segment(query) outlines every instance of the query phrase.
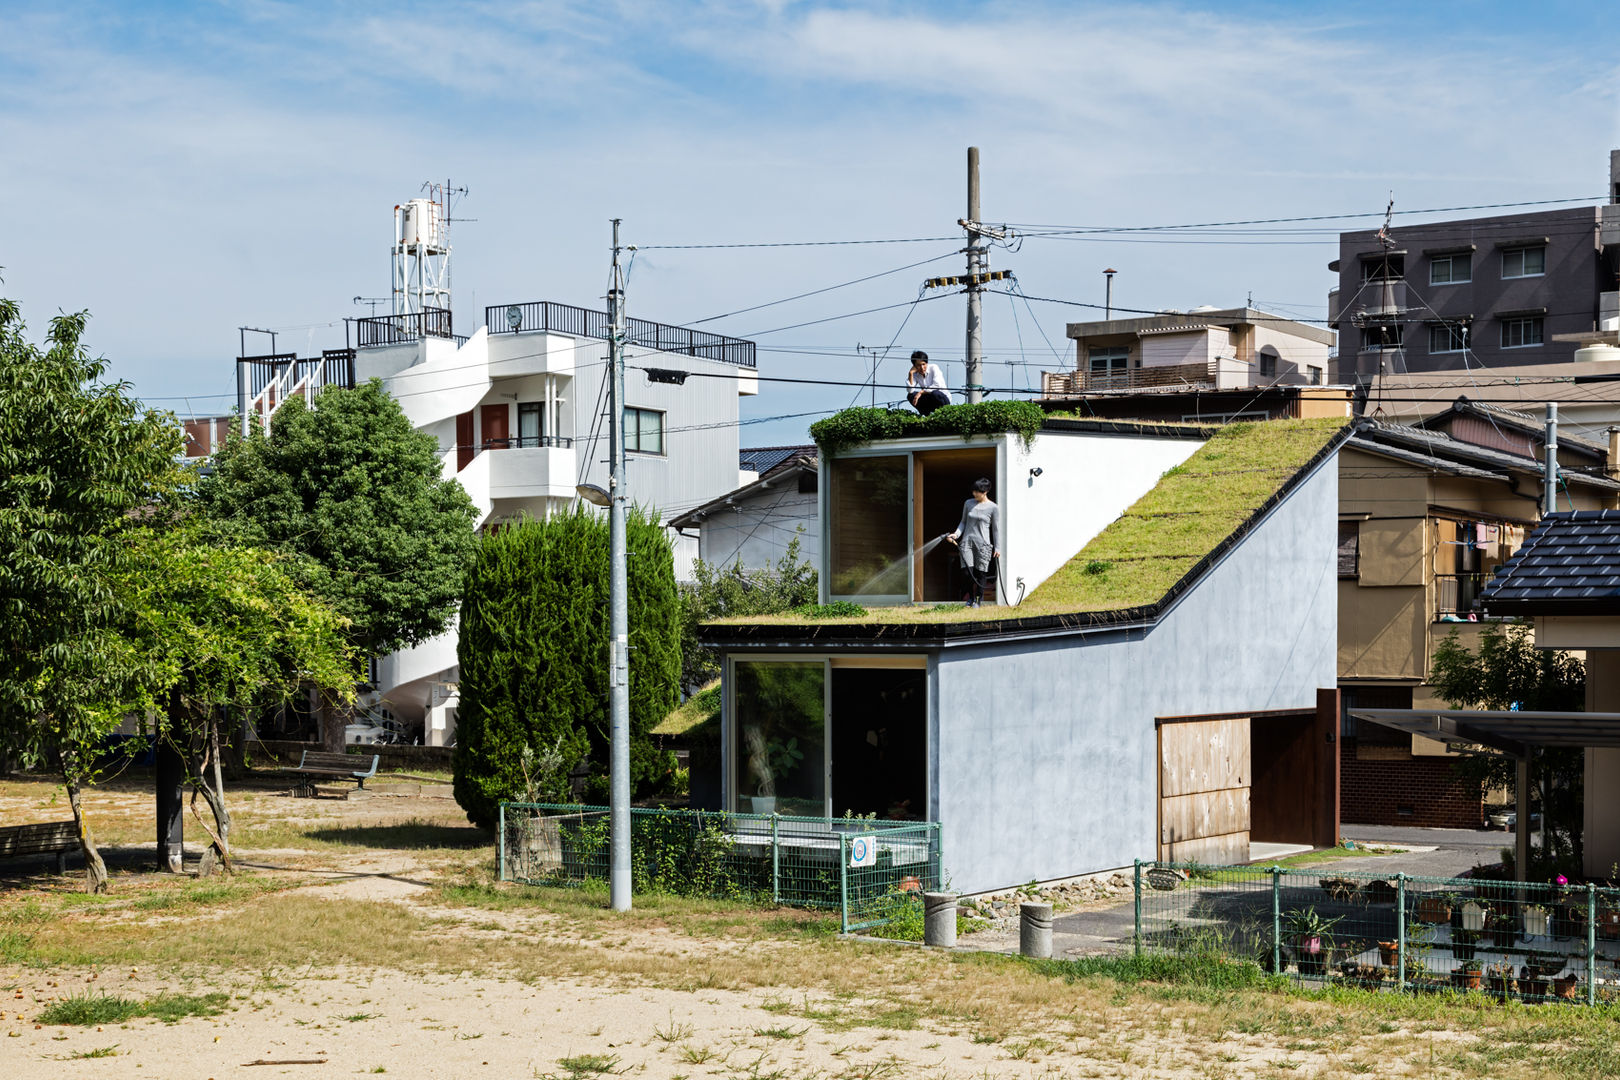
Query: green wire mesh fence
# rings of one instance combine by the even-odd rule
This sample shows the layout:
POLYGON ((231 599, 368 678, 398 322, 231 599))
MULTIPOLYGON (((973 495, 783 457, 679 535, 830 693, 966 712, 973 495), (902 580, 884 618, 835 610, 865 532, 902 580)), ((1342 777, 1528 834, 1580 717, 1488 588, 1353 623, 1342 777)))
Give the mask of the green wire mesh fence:
MULTIPOLYGON (((631 809, 632 891, 742 900, 839 911, 844 932, 880 925, 901 916, 909 905, 921 903, 921 892, 939 889, 943 882, 940 830, 937 823, 740 814, 712 811, 631 809)), ((501 805, 498 848, 501 879, 539 885, 575 885, 608 879, 610 866, 610 815, 607 807, 506 802, 501 805)))
POLYGON ((1304 982, 1336 982, 1408 992, 1476 992, 1529 1002, 1562 1001, 1593 1003, 1620 1001, 1620 888, 1355 873, 1336 869, 1319 871, 1137 862, 1135 874, 1135 949, 1188 953, 1211 953, 1253 960, 1269 971, 1304 982))

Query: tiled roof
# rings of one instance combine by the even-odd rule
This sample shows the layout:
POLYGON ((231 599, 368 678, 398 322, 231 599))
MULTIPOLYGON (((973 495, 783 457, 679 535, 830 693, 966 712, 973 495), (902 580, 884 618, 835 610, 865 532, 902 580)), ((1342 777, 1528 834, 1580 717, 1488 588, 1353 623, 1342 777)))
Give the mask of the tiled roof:
POLYGON ((1496 615, 1620 614, 1620 510, 1562 512, 1546 515, 1525 544, 1487 585, 1480 599, 1487 614, 1496 615))
MULTIPOLYGON (((1444 432, 1374 421, 1363 421, 1357 428, 1356 436, 1359 441, 1391 444, 1426 456, 1446 458, 1468 464, 1480 469, 1500 473, 1513 472, 1528 475, 1540 475, 1543 467, 1538 461, 1518 455, 1461 441, 1444 432)), ((1598 474, 1565 468, 1561 472, 1564 482, 1584 485, 1607 490, 1620 490, 1620 483, 1598 474)))
POLYGON ((744 470, 752 471, 762 475, 783 462, 801 454, 814 455, 817 449, 814 444, 805 445, 744 448, 739 450, 739 467, 744 470))

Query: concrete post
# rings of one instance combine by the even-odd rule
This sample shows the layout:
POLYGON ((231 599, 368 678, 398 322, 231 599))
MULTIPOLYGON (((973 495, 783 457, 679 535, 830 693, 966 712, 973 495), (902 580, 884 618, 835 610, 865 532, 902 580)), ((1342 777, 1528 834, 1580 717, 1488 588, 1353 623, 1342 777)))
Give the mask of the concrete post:
POLYGON ((1025 957, 1043 959, 1049 959, 1052 954, 1053 909, 1051 903, 1022 902, 1020 906, 1020 952, 1025 957))
POLYGON ((924 945, 953 949, 956 943, 957 895, 952 893, 934 892, 925 892, 923 896, 924 906, 924 945))

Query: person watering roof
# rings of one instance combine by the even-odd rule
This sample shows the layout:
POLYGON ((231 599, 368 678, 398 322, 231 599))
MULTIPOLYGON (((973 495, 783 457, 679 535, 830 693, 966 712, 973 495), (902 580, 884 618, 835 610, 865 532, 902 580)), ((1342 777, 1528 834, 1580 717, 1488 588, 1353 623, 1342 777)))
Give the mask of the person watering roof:
POLYGON ((908 401, 922 415, 926 416, 939 407, 951 404, 951 397, 940 365, 930 363, 927 353, 919 349, 911 354, 911 367, 907 375, 908 401))
POLYGON ((971 498, 965 502, 961 520, 957 530, 946 537, 953 543, 958 544, 961 564, 969 580, 971 592, 968 602, 973 607, 981 606, 992 559, 999 559, 999 545, 1001 522, 999 507, 987 497, 992 482, 987 478, 980 478, 974 484, 971 498))

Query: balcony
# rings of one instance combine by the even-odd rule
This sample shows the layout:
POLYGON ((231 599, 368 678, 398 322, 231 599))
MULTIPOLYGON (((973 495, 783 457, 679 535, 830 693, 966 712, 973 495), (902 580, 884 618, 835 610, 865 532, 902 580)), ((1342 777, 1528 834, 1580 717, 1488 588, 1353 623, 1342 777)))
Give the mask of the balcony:
POLYGON ((1474 621, 1479 617, 1479 596, 1489 575, 1481 572, 1473 572, 1464 574, 1434 575, 1435 622, 1474 621))
POLYGON ((1074 371, 1070 372, 1042 372, 1043 397, 1062 397, 1100 391, 1129 390, 1147 388, 1218 388, 1219 372, 1215 362, 1114 369, 1107 372, 1074 371))
POLYGON ((346 320, 346 324, 352 324, 354 347, 360 348, 406 344, 430 337, 453 339, 459 344, 466 342, 465 336, 458 338, 453 332, 451 311, 440 308, 427 308, 420 312, 360 318, 346 320))
MULTIPOLYGON (((577 480, 576 456, 571 439, 554 437, 509 441, 514 444, 474 449, 472 456, 455 475, 480 511, 479 524, 483 524, 499 508, 496 504, 503 500, 574 499, 577 480)), ((457 454, 465 454, 468 448, 458 448, 457 454)))
MULTIPOLYGON (((535 301, 504 305, 493 305, 486 308, 485 321, 490 335, 536 332, 547 332, 606 340, 609 335, 609 316, 603 312, 544 301, 535 301)), ((625 323, 626 345, 752 368, 756 366, 755 343, 683 327, 630 318, 625 323)))

